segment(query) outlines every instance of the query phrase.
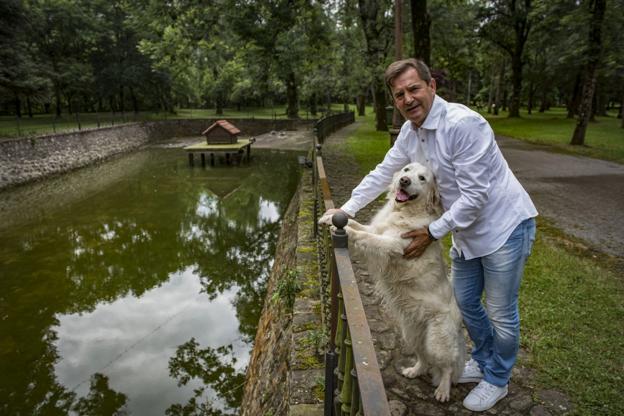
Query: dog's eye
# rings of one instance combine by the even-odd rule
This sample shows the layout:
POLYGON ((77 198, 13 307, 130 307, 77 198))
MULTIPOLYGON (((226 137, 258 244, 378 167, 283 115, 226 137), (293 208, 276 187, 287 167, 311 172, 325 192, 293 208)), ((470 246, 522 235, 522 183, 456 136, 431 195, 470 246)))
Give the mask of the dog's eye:
POLYGON ((421 181, 425 181, 425 177, 421 175, 419 175, 419 180, 421 181))
POLYGON ((409 168, 406 168, 402 171, 407 172, 409 171, 409 168))

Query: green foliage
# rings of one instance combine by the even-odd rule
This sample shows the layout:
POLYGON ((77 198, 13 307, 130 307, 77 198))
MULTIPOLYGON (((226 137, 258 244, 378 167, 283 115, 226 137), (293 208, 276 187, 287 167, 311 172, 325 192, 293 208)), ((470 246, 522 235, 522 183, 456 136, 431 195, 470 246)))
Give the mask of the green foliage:
POLYGON ((326 331, 322 328, 317 328, 307 332, 306 337, 308 343, 314 346, 316 355, 319 356, 323 355, 329 340, 329 336, 326 331))
POLYGON ((270 300, 274 303, 281 302, 290 312, 293 308, 297 293, 302 289, 301 284, 299 281, 298 274, 296 270, 289 269, 281 276, 277 283, 273 294, 270 300))

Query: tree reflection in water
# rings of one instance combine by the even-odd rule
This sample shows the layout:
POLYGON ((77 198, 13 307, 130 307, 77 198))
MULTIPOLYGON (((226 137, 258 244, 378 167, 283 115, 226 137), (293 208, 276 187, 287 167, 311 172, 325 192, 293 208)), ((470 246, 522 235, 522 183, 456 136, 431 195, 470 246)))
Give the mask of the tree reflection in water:
MULTIPOLYGON (((89 192, 80 190, 81 183, 71 179, 71 187, 62 186, 63 178, 54 179, 52 189, 46 189, 46 182, 34 185, 31 193, 45 195, 37 204, 41 217, 10 226, 0 225, 3 236, 0 242, 0 309, 2 317, 0 321, 0 414, 65 414, 99 409, 121 414, 134 402, 127 392, 115 392, 108 387, 109 379, 98 371, 84 377, 92 383, 87 397, 77 398, 72 386, 63 385, 55 371, 68 357, 59 356, 58 331, 61 316, 85 316, 106 304, 111 305, 123 298, 138 298, 168 282, 171 277, 192 269, 208 302, 226 291, 236 291, 233 300, 241 338, 249 345, 253 339, 264 296, 265 282, 271 268, 280 221, 298 181, 296 158, 269 154, 257 155, 250 166, 190 169, 177 152, 152 150, 139 156, 130 156, 134 162, 131 175, 119 176, 116 168, 129 163, 110 162, 80 173, 89 192), (71 201, 73 194, 81 196, 71 201)), ((242 369, 236 367, 230 339, 222 340, 227 347, 200 346, 193 334, 188 334, 190 340, 180 345, 170 361, 171 376, 184 388, 186 378, 206 382, 206 387, 200 388, 186 404, 164 405, 171 414, 218 414, 236 409, 241 389, 231 389, 243 382, 242 369), (218 404, 202 401, 206 389, 214 389, 218 404)))
POLYGON ((200 379, 204 386, 210 386, 225 404, 228 410, 214 409, 212 401, 203 399, 206 387, 195 388, 194 395, 185 405, 177 404, 171 405, 165 413, 172 416, 191 415, 208 415, 221 416, 238 414, 236 410, 242 398, 242 388, 245 377, 245 372, 235 370, 236 359, 232 354, 232 345, 222 346, 215 349, 210 347, 201 349, 195 338, 191 338, 188 342, 179 346, 175 356, 170 359, 169 364, 170 375, 178 380, 178 385, 186 385, 191 379, 200 379))

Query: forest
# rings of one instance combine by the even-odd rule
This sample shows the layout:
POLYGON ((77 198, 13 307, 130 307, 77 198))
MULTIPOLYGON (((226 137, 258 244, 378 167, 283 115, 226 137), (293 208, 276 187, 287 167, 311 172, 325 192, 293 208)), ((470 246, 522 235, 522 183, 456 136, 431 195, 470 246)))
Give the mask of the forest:
POLYGON ((419 57, 429 64, 437 81, 440 96, 489 111, 508 110, 511 117, 519 116, 519 108, 541 112, 553 106, 566 107, 569 118, 591 109, 591 114, 605 114, 614 108, 621 115, 624 89, 624 0, 403 0, 396 2, 382 0, 5 0, 0 3, 0 115, 22 118, 44 113, 61 117, 78 112, 136 112, 150 110, 173 112, 180 108, 208 108, 220 114, 225 107, 244 108, 285 105, 287 117, 297 118, 302 110, 315 115, 333 102, 356 106, 361 114, 366 105, 374 105, 378 129, 386 129, 384 106, 391 104, 383 83, 383 69, 398 57, 419 57))

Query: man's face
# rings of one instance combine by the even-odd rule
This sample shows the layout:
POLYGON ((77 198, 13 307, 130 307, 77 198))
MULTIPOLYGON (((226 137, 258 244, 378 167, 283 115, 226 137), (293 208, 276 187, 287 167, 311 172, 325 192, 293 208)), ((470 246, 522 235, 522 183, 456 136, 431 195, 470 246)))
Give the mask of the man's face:
POLYGON ((429 84, 428 84, 420 78, 415 68, 409 68, 395 79, 392 83, 392 94, 395 105, 405 119, 412 121, 419 128, 426 118, 431 108, 435 94, 436 88, 435 80, 432 78, 429 84))

